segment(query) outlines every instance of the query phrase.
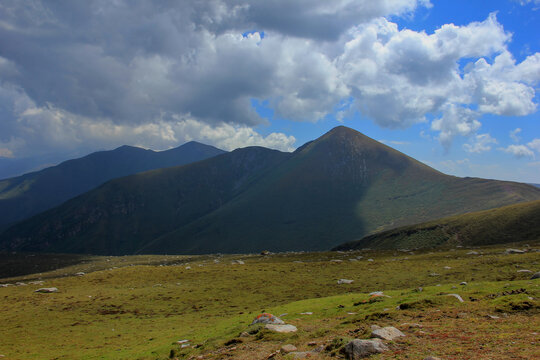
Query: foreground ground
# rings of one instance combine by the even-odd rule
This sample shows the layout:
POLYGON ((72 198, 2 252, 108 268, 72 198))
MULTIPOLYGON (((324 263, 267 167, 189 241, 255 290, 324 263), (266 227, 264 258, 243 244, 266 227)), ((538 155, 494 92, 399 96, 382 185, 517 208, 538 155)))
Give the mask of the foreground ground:
MULTIPOLYGON (((14 285, 0 288, 0 354, 6 359, 166 359, 170 357, 216 359, 265 359, 284 344, 294 344, 301 352, 324 346, 317 358, 340 358, 339 345, 352 338, 370 338, 369 325, 394 326, 402 330, 407 336, 388 343, 391 350, 372 359, 423 359, 430 355, 446 359, 540 359, 540 280, 530 280, 532 273, 540 270, 540 252, 536 252, 537 244, 532 244, 524 254, 505 254, 507 247, 463 248, 415 252, 403 251, 365 251, 322 253, 186 257, 180 256, 80 257, 72 262, 61 260, 68 266, 50 272, 0 279, 0 283, 14 285), (260 312, 272 312, 300 329, 294 334, 276 334, 248 326, 260 312), (41 287, 58 287, 58 293, 42 294, 33 291, 41 287), (369 292, 382 291, 390 297, 371 298, 369 292), (183 348, 174 342, 186 338, 190 345, 183 348), (354 279, 352 284, 338 284, 337 279, 354 279), (462 302, 447 294, 457 294, 464 298, 462 302), (42 285, 28 283, 43 280, 42 285), (252 334, 240 336, 246 330, 252 334)), ((31 266, 34 256, 18 256, 19 267, 31 266)), ((275 354, 274 359, 284 358, 284 354, 275 354)))

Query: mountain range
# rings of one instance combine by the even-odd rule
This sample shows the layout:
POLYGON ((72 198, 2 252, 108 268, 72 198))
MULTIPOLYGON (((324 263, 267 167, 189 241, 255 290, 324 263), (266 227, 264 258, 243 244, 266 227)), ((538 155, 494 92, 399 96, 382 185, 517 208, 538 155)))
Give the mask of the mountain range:
POLYGON ((240 253, 261 251, 326 250, 344 242, 359 239, 371 233, 457 214, 494 208, 515 203, 540 199, 540 189, 520 183, 472 178, 460 178, 443 174, 413 159, 354 130, 341 126, 289 153, 258 147, 248 147, 182 166, 158 169, 112 180, 55 208, 12 226, 0 236, 0 249, 6 250, 104 254, 170 253, 240 253))
POLYGON ((16 177, 0 180, 0 229, 4 228, 11 224, 61 204, 65 201, 90 190, 107 181, 116 178, 158 168, 182 165, 208 158, 226 152, 214 147, 195 142, 190 142, 173 149, 158 152, 130 146, 123 146, 114 150, 97 152, 78 159, 66 161, 58 165, 16 177))

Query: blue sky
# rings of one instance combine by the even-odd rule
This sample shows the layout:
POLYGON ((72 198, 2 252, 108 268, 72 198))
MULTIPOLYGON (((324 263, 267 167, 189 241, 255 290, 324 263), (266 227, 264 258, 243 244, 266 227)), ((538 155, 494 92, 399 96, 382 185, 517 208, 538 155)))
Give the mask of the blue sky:
POLYGON ((277 0, 261 2, 242 0, 203 2, 181 1, 158 6, 155 1, 37 1, 31 6, 25 2, 7 0, 0 3, 0 178, 11 176, 99 150, 114 148, 125 144, 160 150, 195 140, 228 150, 256 144, 289 152, 338 125, 346 125, 449 174, 540 183, 540 119, 538 114, 540 65, 540 0, 392 0, 376 2, 369 0, 277 0))

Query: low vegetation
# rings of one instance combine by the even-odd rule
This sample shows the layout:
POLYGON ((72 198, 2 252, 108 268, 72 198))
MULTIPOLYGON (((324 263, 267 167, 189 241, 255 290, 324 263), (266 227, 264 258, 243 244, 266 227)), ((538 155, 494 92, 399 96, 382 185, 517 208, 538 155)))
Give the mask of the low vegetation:
POLYGON ((508 244, 515 242, 540 241, 540 200, 512 205, 484 211, 468 213, 441 219, 416 225, 402 227, 374 234, 357 241, 347 243, 336 247, 335 250, 341 250, 360 249, 364 247, 384 249, 397 248, 410 248, 465 245, 472 246, 502 244, 508 244))
MULTIPOLYGON (((432 355, 447 359, 466 359, 473 355, 493 359, 527 359, 540 357, 537 332, 540 327, 539 280, 529 280, 532 273, 520 270, 538 271, 540 256, 534 249, 539 243, 531 243, 523 254, 505 254, 506 247, 458 248, 409 252, 397 251, 365 251, 255 255, 77 257, 71 264, 53 271, 1 279, 0 283, 14 285, 0 288, 0 311, 4 320, 0 332, 0 354, 9 359, 164 359, 170 358, 241 359, 265 359, 284 344, 291 343, 303 352, 323 345, 319 358, 341 358, 340 347, 349 339, 370 337, 370 324, 399 327, 407 336, 390 343, 390 351, 372 358, 415 359, 432 355), (276 334, 249 324, 260 312, 271 312, 299 328, 298 332, 291 334, 276 334), (42 294, 33 291, 41 287, 57 287, 58 293, 42 294), (380 290, 390 297, 372 297, 369 293, 380 290), (338 279, 352 279, 352 284, 338 284, 338 279), (447 294, 458 293, 465 303, 447 294), (184 348, 176 341, 190 340, 184 348)), ((277 352, 273 358, 287 358, 277 352)))

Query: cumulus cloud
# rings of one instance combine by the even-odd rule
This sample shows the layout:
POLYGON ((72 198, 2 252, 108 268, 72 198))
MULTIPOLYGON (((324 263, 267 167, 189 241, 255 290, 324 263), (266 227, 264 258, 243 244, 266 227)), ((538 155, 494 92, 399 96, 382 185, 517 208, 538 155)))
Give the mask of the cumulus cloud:
POLYGON ((527 143, 527 144, 529 148, 534 150, 539 153, 540 153, 540 138, 535 138, 537 139, 533 139, 531 142, 527 143))
POLYGON ((491 149, 491 144, 497 144, 497 140, 486 133, 487 134, 481 134, 475 135, 471 142, 463 145, 463 149, 468 152, 473 153, 480 153, 492 150, 491 149))
POLYGON ((226 148, 241 144, 269 144, 278 149, 293 149, 291 137, 284 134, 259 135, 253 128, 267 123, 253 108, 253 101, 265 101, 278 118, 315 122, 332 115, 342 120, 357 111, 382 127, 401 128, 428 121, 443 145, 448 148, 455 136, 473 136, 480 129, 483 114, 519 116, 536 112, 535 87, 540 81, 540 53, 535 53, 518 64, 506 47, 511 38, 493 14, 483 21, 461 26, 446 23, 432 33, 402 29, 388 19, 392 16, 410 14, 419 6, 432 6, 428 0, 347 0, 249 1, 243 0, 179 1, 158 5, 151 1, 100 1, 69 2, 37 1, 30 6, 17 0, 5 0, 0 5, 0 115, 0 147, 11 151, 14 156, 37 149, 86 146, 87 142, 100 138, 99 145, 135 141, 138 145, 163 147, 195 136, 226 148), (47 139, 37 140, 32 136, 47 134, 47 139))
POLYGON ((532 150, 530 150, 527 146, 523 145, 510 145, 506 148, 505 148, 500 149, 519 158, 526 157, 534 158, 534 154, 532 150))

